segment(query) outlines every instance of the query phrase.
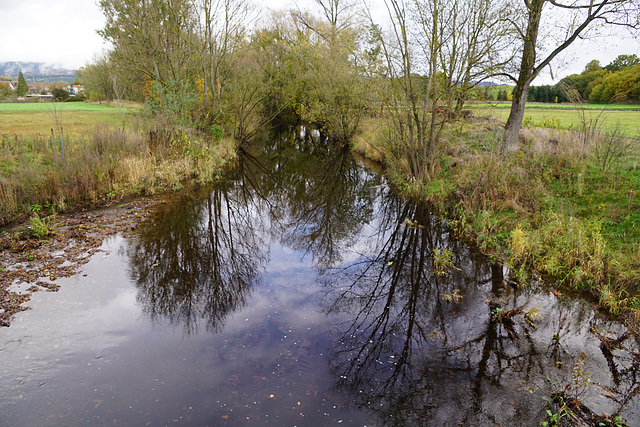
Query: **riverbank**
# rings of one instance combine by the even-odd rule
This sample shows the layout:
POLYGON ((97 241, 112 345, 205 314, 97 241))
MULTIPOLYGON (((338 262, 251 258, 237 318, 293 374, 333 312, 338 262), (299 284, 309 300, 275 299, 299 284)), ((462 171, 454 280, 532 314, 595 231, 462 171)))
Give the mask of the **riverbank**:
MULTIPOLYGON (((291 126, 239 150, 238 166, 216 185, 197 187, 157 198, 167 202, 153 207, 151 217, 107 240, 73 278, 65 278, 61 257, 50 262, 62 270, 45 276, 45 283, 58 276, 59 293, 37 292, 28 304, 34 308, 16 316, 11 328, 3 328, 2 411, 10 422, 42 426, 52 419, 72 423, 164 424, 179 417, 197 424, 232 424, 273 420, 291 425, 308 423, 383 424, 386 419, 409 425, 429 420, 476 425, 528 425, 546 419, 547 399, 558 394, 569 404, 579 398, 580 407, 637 421, 637 403, 631 397, 637 387, 636 344, 619 324, 569 295, 557 295, 540 286, 517 290, 504 281, 503 268, 451 236, 450 229, 428 204, 400 196, 383 178, 317 132, 303 126, 291 126), (601 344, 604 339, 625 345, 608 357, 602 355, 601 344), (579 385, 587 379, 597 385, 586 394, 579 385)), ((71 221, 68 227, 92 236, 100 230, 115 230, 115 216, 93 211, 83 214, 82 221, 97 218, 97 224, 71 221)), ((69 234, 63 242, 86 240, 69 234)), ((31 251, 35 262, 44 247, 31 251)), ((132 221, 145 210, 132 209, 132 221)))
MULTIPOLYGON (((12 315, 21 310, 32 293, 42 289, 57 290, 56 278, 77 274, 79 268, 97 249, 108 236, 127 231, 146 215, 146 208, 154 203, 139 197, 178 190, 187 182, 204 185, 218 180, 225 169, 236 161, 236 142, 230 137, 215 138, 187 129, 162 132, 136 122, 121 128, 102 123, 89 127, 70 128, 66 134, 61 126, 52 130, 49 136, 35 129, 31 133, 24 126, 14 129, 15 133, 0 135, 0 228, 0 325, 8 327, 12 315), (12 284, 33 283, 29 289, 9 290, 12 284), (122 204, 133 197, 139 200, 122 204)), ((75 116, 66 110, 65 123, 73 122, 75 116)))
POLYGON ((151 207, 163 202, 146 198, 140 198, 135 200, 115 202, 114 206, 88 211, 78 212, 52 217, 53 221, 40 231, 48 234, 37 239, 34 235, 34 226, 23 225, 4 230, 0 238, 0 316, 0 326, 9 326, 13 315, 28 308, 22 304, 27 303, 33 293, 41 291, 56 292, 60 286, 56 284, 56 279, 79 274, 81 267, 91 259, 92 255, 98 252, 105 239, 118 233, 126 235, 136 228, 138 223, 147 217, 151 207))
POLYGON ((403 193, 432 203, 449 221, 452 228, 482 251, 510 267, 510 280, 522 287, 530 280, 542 281, 561 291, 570 289, 588 293, 608 312, 621 318, 636 333, 640 333, 640 204, 634 195, 640 188, 637 143, 611 135, 591 141, 590 147, 585 147, 583 135, 575 131, 523 128, 519 151, 505 155, 499 154, 503 125, 492 117, 454 121, 446 127, 442 137, 440 161, 435 174, 430 180, 418 181, 411 177, 406 160, 394 155, 393 146, 384 138, 388 133, 383 122, 373 119, 365 122, 362 133, 354 141, 354 150, 368 157, 386 163, 388 176, 403 193))
MULTIPOLYGON (((385 136, 390 134, 382 120, 371 118, 363 122, 362 132, 355 139, 354 150, 371 159, 385 163, 388 175, 403 193, 429 202, 436 207, 458 234, 471 241, 482 251, 510 267, 510 280, 522 286, 530 280, 540 280, 560 289, 587 292, 612 314, 623 318, 634 331, 639 331, 640 290, 637 285, 640 281, 640 206, 633 193, 640 187, 640 170, 637 166, 637 152, 631 151, 615 158, 602 158, 584 150, 579 133, 560 130, 524 129, 519 151, 506 156, 497 155, 501 139, 502 123, 492 118, 476 118, 450 123, 444 132, 441 159, 435 175, 430 181, 418 181, 410 177, 406 161, 395 157, 385 136)), ((103 207, 130 195, 155 194, 180 188, 186 180, 205 183, 218 179, 222 170, 235 159, 235 143, 231 140, 216 141, 194 133, 167 135, 97 126, 89 137, 66 139, 64 159, 58 147, 42 136, 3 138, 0 177, 1 225, 47 216, 51 213, 103 207)), ((4 241, 5 250, 14 247, 4 241)))
POLYGON ((235 159, 235 141, 229 137, 218 139, 189 130, 178 130, 165 132, 144 128, 124 130, 103 125, 98 125, 86 136, 65 137, 63 133, 53 131, 50 136, 40 134, 13 136, 3 135, 0 146, 0 226, 26 221, 34 212, 40 215, 100 207, 110 203, 114 199, 138 195, 148 195, 179 189, 186 179, 205 184, 219 179, 221 171, 235 159))

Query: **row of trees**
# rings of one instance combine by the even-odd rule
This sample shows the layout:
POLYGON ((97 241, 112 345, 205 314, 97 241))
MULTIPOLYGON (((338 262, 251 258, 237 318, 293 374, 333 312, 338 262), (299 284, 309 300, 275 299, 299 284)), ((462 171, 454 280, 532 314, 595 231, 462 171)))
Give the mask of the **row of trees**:
MULTIPOLYGON (((14 89, 7 83, 0 82, 0 99, 2 99, 16 96, 19 97, 23 97, 31 92, 35 92, 42 95, 49 93, 51 93, 56 100, 68 100, 70 96, 69 92, 62 87, 68 84, 59 82, 47 86, 45 83, 38 83, 35 88, 30 88, 26 81, 26 80, 21 71, 18 73, 18 80, 16 84, 14 89)), ((83 94, 81 94, 73 100, 84 100, 83 94)), ((78 80, 74 84, 80 83, 78 80)), ((10 82, 10 78, 6 80, 10 82)), ((2 78, 0 75, 0 81, 2 78)))
MULTIPOLYGON (((602 67, 599 61, 595 60, 588 63, 582 73, 568 76, 555 85, 531 86, 527 95, 527 102, 558 103, 574 101, 567 98, 567 89, 575 89, 581 100, 597 103, 619 103, 623 102, 632 103, 640 102, 640 58, 634 54, 629 55, 619 55, 616 59, 606 66, 602 67)), ((492 99, 500 101, 510 101, 513 96, 510 90, 500 88, 493 98, 489 94, 477 93, 478 99, 492 99)))
POLYGON ((562 83, 575 88, 584 99, 597 103, 622 102, 640 102, 640 58, 634 54, 630 55, 621 55, 603 68, 597 59, 589 62, 582 73, 571 75, 563 79, 562 83))
POLYGON ((556 85, 551 85, 531 86, 531 87, 527 96, 527 101, 531 102, 552 103, 560 103, 567 102, 568 100, 566 95, 566 91, 560 83, 556 85))
POLYGON ((179 117, 205 130, 214 125, 227 124, 239 140, 251 138, 257 129, 279 115, 290 114, 319 124, 336 140, 347 141, 358 128, 362 115, 379 110, 389 121, 398 155, 408 160, 410 173, 422 179, 433 175, 442 146, 439 136, 445 121, 450 115, 438 111, 459 112, 477 85, 488 79, 502 78, 515 84, 512 95, 512 107, 505 131, 503 151, 515 149, 531 83, 556 56, 598 22, 638 27, 639 0, 578 0, 567 3, 550 0, 385 0, 387 20, 378 23, 371 11, 352 0, 315 0, 316 13, 297 9, 258 20, 259 11, 245 0, 100 0, 107 21, 101 34, 114 48, 80 71, 89 96, 112 99, 126 97, 146 99, 156 114, 179 117))

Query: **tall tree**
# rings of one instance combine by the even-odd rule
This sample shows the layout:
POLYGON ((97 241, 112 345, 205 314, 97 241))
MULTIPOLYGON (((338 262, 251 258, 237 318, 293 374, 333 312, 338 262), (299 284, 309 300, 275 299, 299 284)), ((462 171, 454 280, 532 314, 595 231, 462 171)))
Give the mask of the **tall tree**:
MULTIPOLYGON (((532 82, 546 66, 577 39, 583 36, 587 29, 599 22, 605 24, 626 26, 632 28, 640 28, 640 0, 576 0, 565 2, 561 0, 523 0, 523 20, 514 19, 513 22, 521 40, 520 64, 515 74, 506 74, 515 84, 511 109, 505 128, 502 151, 513 151, 517 149, 518 135, 523 120, 528 90, 532 82), (560 28, 561 38, 559 43, 553 45, 551 51, 541 58, 538 57, 542 50, 539 38, 541 26, 547 20, 552 20, 554 16, 559 17, 566 23, 564 28, 560 28)), ((544 42, 551 43, 551 37, 544 42)))
POLYGON ((172 80, 190 79, 195 56, 193 46, 193 27, 195 23, 193 4, 191 0, 100 0, 99 4, 106 18, 105 27, 98 33, 113 45, 112 59, 122 68, 139 77, 162 82, 172 80))
POLYGON ((16 89, 16 95, 18 96, 22 96, 26 95, 29 91, 29 88, 25 79, 21 71, 19 73, 18 79, 18 83, 16 89))
POLYGON ((421 31, 427 40, 440 39, 439 45, 433 46, 427 43, 421 43, 428 59, 432 54, 431 50, 435 49, 434 70, 441 77, 439 91, 441 96, 445 97, 448 104, 455 103, 455 111, 459 113, 467 99, 469 91, 478 84, 494 75, 502 72, 504 67, 512 61, 515 55, 513 47, 513 30, 506 24, 509 16, 506 8, 494 0, 469 0, 425 1, 416 0, 415 4, 421 31), (437 28, 438 34, 431 34, 433 28, 437 28), (439 20, 438 26, 433 27, 433 21, 439 20))
POLYGON ((444 146, 439 139, 447 114, 436 114, 444 104, 451 109, 460 110, 470 89, 475 85, 493 75, 499 74, 512 56, 509 40, 509 28, 506 24, 508 16, 491 0, 385 0, 391 24, 390 36, 383 40, 382 46, 391 83, 395 88, 390 91, 392 98, 388 103, 392 108, 393 127, 396 133, 395 139, 402 147, 401 152, 410 174, 415 177, 429 179, 434 173, 438 163, 437 158, 444 146))
POLYGON ((230 63, 234 61, 233 54, 238 51, 246 37, 246 25, 254 19, 256 10, 253 4, 245 0, 198 0, 194 2, 197 13, 197 46, 198 56, 201 60, 199 70, 202 80, 203 92, 202 96, 205 111, 209 112, 217 109, 227 80, 230 74, 230 63))
POLYGON ((78 73, 85 87, 85 92, 90 100, 99 101, 106 100, 111 101, 117 98, 120 94, 117 89, 118 75, 115 65, 110 58, 110 53, 106 53, 94 56, 92 63, 88 64, 80 69, 78 73))
POLYGON ((308 108, 304 110, 307 114, 302 118, 320 124, 332 139, 342 142, 348 142, 355 133, 367 107, 368 88, 365 81, 365 76, 359 65, 361 55, 359 40, 364 33, 364 29, 357 17, 356 3, 351 0, 314 0, 320 11, 320 18, 308 12, 296 11, 292 12, 299 35, 306 33, 306 43, 297 49, 302 54, 306 64, 300 63, 300 69, 303 73, 307 92, 303 102, 308 108))

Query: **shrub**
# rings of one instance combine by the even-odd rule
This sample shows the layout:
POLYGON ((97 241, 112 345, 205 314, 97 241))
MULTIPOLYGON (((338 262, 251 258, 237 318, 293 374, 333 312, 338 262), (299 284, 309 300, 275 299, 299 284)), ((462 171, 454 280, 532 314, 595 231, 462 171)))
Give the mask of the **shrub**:
POLYGON ((56 216, 52 216, 42 219, 35 211, 33 215, 30 219, 30 235, 38 239, 49 236, 54 233, 52 228, 55 217, 56 216))

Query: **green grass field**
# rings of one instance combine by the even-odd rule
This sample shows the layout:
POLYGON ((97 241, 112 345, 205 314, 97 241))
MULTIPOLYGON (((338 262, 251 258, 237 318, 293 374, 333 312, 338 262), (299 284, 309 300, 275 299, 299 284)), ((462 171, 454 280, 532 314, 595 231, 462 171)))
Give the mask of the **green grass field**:
MULTIPOLYGON (((581 107, 586 110, 595 110, 599 111, 606 110, 617 110, 636 111, 640 111, 640 105, 616 104, 585 104, 581 107)), ((538 103, 527 103, 527 108, 534 108, 554 110, 560 109, 567 110, 575 110, 576 108, 575 104, 561 103, 554 103, 550 104, 538 103)), ((475 107, 489 107, 497 109, 505 109, 509 110, 511 106, 511 102, 506 102, 496 102, 472 104, 475 107)))
POLYGON ((16 136, 41 135, 50 133, 51 129, 56 129, 59 125, 66 135, 82 135, 93 130, 97 124, 106 124, 110 126, 118 127, 122 125, 123 120, 127 123, 132 119, 140 108, 139 106, 126 106, 122 108, 117 108, 103 104, 91 104, 82 102, 68 103, 0 103, 0 135, 16 136))
MULTIPOLYGON (((527 104, 524 120, 525 124, 542 127, 569 129, 578 127, 581 122, 581 111, 571 104, 527 104)), ((636 136, 640 135, 640 105, 609 105, 587 104, 584 108, 587 119, 597 119, 605 129, 610 128, 619 124, 622 129, 636 136)), ((500 120, 506 121, 509 115, 510 103, 481 104, 471 105, 477 116, 490 115, 500 120)))

